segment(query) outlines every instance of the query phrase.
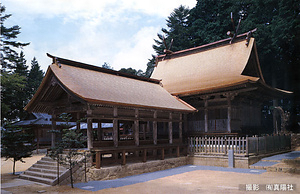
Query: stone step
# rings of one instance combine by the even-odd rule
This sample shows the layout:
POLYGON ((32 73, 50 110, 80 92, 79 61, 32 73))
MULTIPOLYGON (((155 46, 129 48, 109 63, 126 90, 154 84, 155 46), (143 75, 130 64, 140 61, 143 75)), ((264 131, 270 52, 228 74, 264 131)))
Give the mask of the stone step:
MULTIPOLYGON (((37 168, 43 169, 56 170, 57 168, 57 166, 42 164, 38 164, 36 163, 35 165, 34 163, 32 167, 37 168)), ((65 170, 65 167, 62 167, 61 165, 60 170, 64 171, 62 170, 65 170)))
POLYGON ((36 164, 40 164, 52 166, 57 166, 57 162, 55 161, 54 161, 40 160, 36 162, 38 163, 36 164))
POLYGON ((49 185, 53 185, 54 180, 46 178, 31 176, 32 175, 21 174, 19 177, 19 178, 32 181, 41 183, 49 185))
POLYGON ((28 170, 23 173, 26 175, 27 175, 31 176, 44 178, 48 179, 52 179, 53 180, 57 178, 56 174, 45 173, 33 171, 28 170))
MULTIPOLYGON (((53 170, 49 169, 38 168, 32 167, 27 170, 38 172, 43 173, 55 174, 56 176, 57 172, 57 169, 53 170)), ((62 167, 62 168, 59 169, 59 173, 61 174, 68 169, 62 167)))
POLYGON ((40 159, 44 161, 55 162, 55 160, 54 160, 50 157, 46 156, 40 159))

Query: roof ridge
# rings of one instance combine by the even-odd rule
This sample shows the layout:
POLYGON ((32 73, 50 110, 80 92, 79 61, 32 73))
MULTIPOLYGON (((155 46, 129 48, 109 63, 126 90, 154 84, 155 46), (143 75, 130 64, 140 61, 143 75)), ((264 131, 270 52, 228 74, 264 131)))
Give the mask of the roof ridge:
MULTIPOLYGON (((229 41, 233 39, 231 38, 226 38, 228 39, 224 39, 220 40, 210 43, 202 45, 195 47, 190 48, 178 51, 172 52, 172 54, 166 56, 166 54, 157 56, 158 62, 166 57, 170 57, 166 59, 170 59, 174 57, 178 57, 180 56, 189 54, 191 52, 196 52, 203 49, 210 49, 210 48, 219 46, 223 45, 229 41), (177 55, 179 56, 176 56, 177 55)), ((258 29, 254 29, 245 33, 237 35, 234 40, 236 40, 232 42, 234 43, 239 42, 243 40, 242 38, 245 37, 247 37, 249 32, 253 33, 254 32, 258 29)))
POLYGON ((53 63, 55 63, 59 62, 61 66, 61 64, 63 64, 81 68, 90 70, 97 71, 105 73, 114 75, 119 76, 135 79, 137 80, 149 82, 159 84, 160 82, 160 80, 155 79, 151 78, 143 77, 126 73, 110 69, 103 68, 101 67, 88 64, 71 60, 58 57, 52 55, 48 53, 46 53, 48 57, 52 58, 53 59, 53 63))

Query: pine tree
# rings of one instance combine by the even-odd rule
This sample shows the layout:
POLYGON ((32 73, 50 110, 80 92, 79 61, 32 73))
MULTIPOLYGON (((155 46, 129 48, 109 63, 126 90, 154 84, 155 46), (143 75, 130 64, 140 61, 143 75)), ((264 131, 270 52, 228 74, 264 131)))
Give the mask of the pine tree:
POLYGON ((1 63, 2 67, 1 71, 9 70, 13 68, 14 67, 14 63, 18 57, 18 53, 13 49, 21 48, 25 46, 29 45, 29 43, 23 43, 16 41, 14 41, 20 33, 20 29, 22 29, 17 25, 8 28, 3 25, 5 20, 12 16, 10 15, 12 14, 4 14, 5 10, 5 6, 1 5, 1 12, 2 14, 0 18, 1 24, 1 42, 2 44, 0 49, 1 63))
POLYGON ((0 18, 1 22, 1 42, 2 44, 0 48, 1 62, 1 98, 1 106, 2 110, 1 119, 1 124, 13 121, 17 119, 24 118, 26 114, 23 109, 28 97, 25 88, 28 72, 26 64, 26 60, 24 58, 24 54, 22 51, 19 56, 18 53, 15 49, 23 49, 21 48, 30 44, 28 43, 22 43, 15 40, 20 33, 21 28, 17 25, 8 28, 4 26, 4 21, 10 17, 11 17, 11 14, 4 14, 5 10, 5 6, 1 5, 1 12, 2 14, 0 18))
POLYGON ((21 51, 19 56, 18 57, 15 61, 14 73, 18 73, 21 76, 23 76, 27 78, 28 74, 28 66, 26 64, 26 59, 24 58, 25 56, 23 52, 24 51, 21 51))
MULTIPOLYGON (((192 46, 192 42, 188 31, 188 18, 190 13, 190 9, 182 5, 175 9, 174 9, 166 21, 168 29, 164 28, 161 29, 161 30, 163 34, 158 33, 157 36, 158 36, 158 40, 155 39, 155 44, 152 46, 156 53, 156 54, 160 55, 165 54, 164 50, 167 49, 171 49, 173 51, 183 50, 184 49, 189 48, 192 46), (167 45, 167 48, 165 44, 164 43, 164 38, 167 45), (172 48, 168 48, 172 45, 172 48)), ((155 56, 152 56, 152 57, 147 64, 147 69, 145 75, 146 76, 150 77, 152 73, 153 69, 155 65, 155 56)))
POLYGON ((164 34, 157 34, 159 40, 154 40, 156 44, 157 45, 153 45, 153 48, 156 52, 158 55, 164 54, 164 49, 168 49, 170 48, 166 48, 163 42, 164 37, 168 47, 171 43, 172 38, 173 40, 172 49, 170 50, 175 51, 176 51, 188 48, 192 46, 191 44, 190 37, 188 33, 188 19, 190 10, 186 7, 181 5, 172 12, 166 21, 167 21, 167 25, 168 29, 164 28, 161 29, 163 33, 164 34))
POLYGON ((1 142, 2 146, 1 151, 1 157, 5 157, 7 159, 5 160, 12 159, 13 161, 13 174, 15 174, 15 170, 16 162, 20 161, 24 163, 23 158, 31 157, 33 149, 34 149, 32 145, 33 139, 33 135, 25 130, 26 129, 18 128, 14 128, 6 127, 6 129, 1 130, 2 135, 1 136, 1 142))
POLYGON ((26 78, 15 73, 3 72, 2 71, 1 78, 1 124, 3 125, 11 122, 17 118, 19 117, 19 110, 23 109, 23 104, 21 108, 19 105, 19 100, 20 94, 23 95, 23 89, 25 88, 26 84, 26 78))
POLYGON ((44 72, 42 71, 38 62, 35 57, 34 57, 31 62, 31 68, 29 72, 28 77, 27 86, 26 86, 28 94, 29 94, 29 98, 28 99, 32 98, 32 97, 38 88, 41 83, 44 76, 44 72))

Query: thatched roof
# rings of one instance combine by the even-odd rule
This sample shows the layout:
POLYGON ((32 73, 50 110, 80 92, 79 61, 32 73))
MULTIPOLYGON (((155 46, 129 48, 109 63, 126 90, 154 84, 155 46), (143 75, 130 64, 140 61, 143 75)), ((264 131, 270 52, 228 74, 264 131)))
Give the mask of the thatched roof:
MULTIPOLYGON (((168 56, 163 55, 158 57, 158 62, 151 77, 152 78, 161 80, 163 87, 173 95, 184 96, 220 91, 228 88, 246 83, 258 83, 269 89, 272 89, 265 84, 259 63, 255 42, 254 38, 251 38, 248 45, 246 45, 246 33, 237 37, 237 39, 230 45, 230 39, 223 40, 203 46, 175 52, 168 56)), ((278 92, 283 92, 279 90, 275 90, 278 92)))
POLYGON ((49 55, 53 60, 53 64, 50 65, 44 78, 38 90, 26 107, 25 110, 37 112, 51 112, 51 107, 47 106, 47 102, 54 102, 59 99, 61 95, 65 92, 84 103, 118 106, 158 109, 164 109, 178 111, 195 111, 195 109, 189 105, 174 97, 163 88, 160 85, 158 80, 143 78, 126 74, 116 71, 110 70, 77 62, 56 57, 49 55), (51 89, 55 85, 51 83, 54 79, 58 83, 56 87, 51 89))

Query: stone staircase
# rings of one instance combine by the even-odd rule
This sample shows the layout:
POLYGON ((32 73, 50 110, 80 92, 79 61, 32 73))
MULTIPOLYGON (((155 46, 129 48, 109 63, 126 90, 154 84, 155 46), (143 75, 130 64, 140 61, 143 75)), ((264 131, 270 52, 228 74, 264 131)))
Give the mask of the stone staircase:
MULTIPOLYGON (((45 156, 40 160, 28 169, 25 172, 21 174, 19 178, 28 180, 45 184, 50 185, 55 185, 58 183, 57 172, 57 162, 51 158, 47 156, 45 156)), ((68 169, 60 165, 59 170, 60 177, 65 174, 68 173, 68 169)))

